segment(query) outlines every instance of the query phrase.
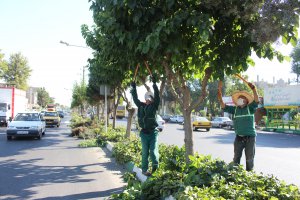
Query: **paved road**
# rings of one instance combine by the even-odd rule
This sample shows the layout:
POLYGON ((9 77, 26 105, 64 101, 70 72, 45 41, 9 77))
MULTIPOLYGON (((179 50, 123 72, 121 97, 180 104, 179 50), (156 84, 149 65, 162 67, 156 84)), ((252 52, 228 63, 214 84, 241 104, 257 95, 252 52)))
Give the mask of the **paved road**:
MULTIPOLYGON (((293 135, 274 133, 258 131, 255 161, 255 171, 260 172, 266 175, 271 173, 287 183, 292 183, 300 187, 300 135, 293 135)), ((231 162, 233 157, 233 143, 235 135, 233 131, 224 129, 213 128, 208 132, 199 130, 194 132, 194 151, 207 155, 210 154, 214 158, 220 158, 227 162, 231 162)), ((167 123, 163 132, 159 136, 159 142, 172 145, 173 144, 181 147, 184 143, 184 133, 182 125, 177 124, 167 123)), ((117 124, 125 125, 126 120, 119 120, 117 124)), ((245 158, 244 154, 240 163, 245 164, 245 158)))
POLYGON ((89 199, 102 199, 114 193, 120 193, 125 185, 121 177, 123 172, 121 166, 117 165, 115 161, 108 158, 103 150, 99 148, 78 148, 79 140, 68 136, 70 131, 64 123, 60 128, 47 128, 45 136, 42 140, 28 139, 19 139, 8 141, 3 133, 4 128, 0 128, 0 199, 8 199, 12 200, 21 199, 50 199, 66 200, 89 199))

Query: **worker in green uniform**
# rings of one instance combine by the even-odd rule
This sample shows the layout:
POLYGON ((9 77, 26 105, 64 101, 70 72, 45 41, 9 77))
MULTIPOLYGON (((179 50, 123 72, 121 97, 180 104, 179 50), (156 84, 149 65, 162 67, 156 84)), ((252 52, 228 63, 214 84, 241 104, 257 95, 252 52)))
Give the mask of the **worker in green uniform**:
POLYGON ((222 99, 222 81, 220 81, 218 88, 218 98, 220 103, 223 110, 233 115, 234 128, 236 135, 234 143, 234 155, 233 162, 236 164, 240 164, 241 157, 244 149, 245 149, 246 163, 246 170, 249 171, 253 170, 254 164, 255 149, 256 137, 254 114, 259 102, 258 94, 257 93, 256 88, 252 83, 248 82, 248 86, 252 89, 253 95, 245 91, 237 91, 232 95, 232 99, 235 106, 230 106, 225 104, 222 99))
POLYGON ((158 124, 156 120, 156 113, 157 113, 160 101, 159 92, 158 88, 156 84, 156 79, 152 76, 154 94, 149 90, 145 95, 145 102, 142 102, 138 99, 136 87, 136 83, 134 82, 131 83, 132 88, 131 92, 134 102, 138 108, 138 114, 137 112, 139 126, 141 127, 140 135, 142 146, 142 173, 147 176, 151 176, 151 172, 148 171, 149 163, 149 154, 152 162, 152 173, 155 172, 158 167, 159 163, 158 144, 158 130, 157 128, 158 124))

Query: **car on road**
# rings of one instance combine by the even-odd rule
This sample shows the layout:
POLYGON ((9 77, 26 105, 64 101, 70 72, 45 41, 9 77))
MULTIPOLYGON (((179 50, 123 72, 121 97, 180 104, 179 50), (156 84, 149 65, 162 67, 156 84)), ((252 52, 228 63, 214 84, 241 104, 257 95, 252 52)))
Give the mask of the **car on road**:
POLYGON ((45 122, 39 112, 21 112, 23 113, 18 113, 15 117, 11 122, 9 122, 6 132, 7 136, 7 140, 11 140, 14 137, 36 137, 37 139, 41 139, 43 134, 45 134, 46 126, 45 122))
POLYGON ((60 110, 59 112, 58 110, 58 112, 60 118, 64 118, 64 112, 60 110))
POLYGON ((193 130, 195 130, 195 131, 199 129, 206 129, 206 131, 209 131, 212 126, 211 122, 206 118, 205 117, 193 116, 192 118, 192 122, 193 130))
POLYGON ((226 126, 225 122, 229 121, 233 121, 228 117, 218 117, 214 118, 211 122, 212 123, 212 127, 217 127, 222 128, 226 126))
POLYGON ((165 126, 165 122, 160 115, 157 115, 156 118, 158 125, 158 127, 157 127, 160 132, 162 132, 165 126))
POLYGON ((46 126, 55 126, 59 127, 61 122, 61 117, 60 119, 59 115, 57 111, 46 111, 43 117, 44 120, 45 118, 46 126))
POLYGON ((184 121, 184 117, 180 115, 176 115, 171 117, 170 118, 169 122, 176 123, 183 123, 184 121))
POLYGON ((171 117, 173 116, 171 115, 165 115, 161 116, 162 118, 165 122, 169 122, 171 117))
POLYGON ((230 121, 225 121, 225 127, 231 130, 234 129, 234 121, 232 120, 230 121))

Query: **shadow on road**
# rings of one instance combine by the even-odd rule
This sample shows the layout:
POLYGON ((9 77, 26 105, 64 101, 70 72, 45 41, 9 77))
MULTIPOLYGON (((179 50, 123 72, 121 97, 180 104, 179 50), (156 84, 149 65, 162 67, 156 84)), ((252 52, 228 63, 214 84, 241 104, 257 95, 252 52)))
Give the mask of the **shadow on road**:
MULTIPOLYGON (((42 186, 46 186, 50 184, 60 183, 64 183, 71 184, 69 183, 89 182, 94 180, 92 179, 82 179, 82 176, 88 174, 99 173, 103 171, 97 171, 87 172, 86 168, 99 164, 78 165, 74 166, 41 166, 36 163, 44 159, 34 159, 17 161, 13 159, 10 159, 5 162, 0 164, 1 174, 9 174, 10 179, 16 179, 14 180, 9 180, 9 183, 16 183, 13 185, 8 185, 6 184, 0 185, 0 195, 12 196, 5 199, 28 199, 36 193, 30 189, 33 188, 42 186)), ((76 199, 81 199, 79 198, 73 198, 76 199)))
POLYGON ((99 199, 101 197, 106 197, 111 195, 114 194, 123 192, 124 187, 119 187, 121 188, 116 188, 108 190, 96 192, 92 192, 76 194, 68 195, 61 197, 63 196, 59 196, 43 198, 39 199, 40 200, 61 200, 84 199, 90 199, 95 198, 99 199))

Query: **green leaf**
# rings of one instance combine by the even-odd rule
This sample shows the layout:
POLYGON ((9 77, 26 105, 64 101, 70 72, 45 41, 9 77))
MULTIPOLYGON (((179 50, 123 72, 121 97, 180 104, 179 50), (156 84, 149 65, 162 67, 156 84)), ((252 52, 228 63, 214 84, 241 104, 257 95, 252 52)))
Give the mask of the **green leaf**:
POLYGON ((282 36, 282 40, 283 44, 287 45, 288 43, 287 38, 284 36, 282 36))
POLYGON ((293 37, 292 37, 290 41, 293 47, 296 47, 297 45, 297 38, 293 37))

